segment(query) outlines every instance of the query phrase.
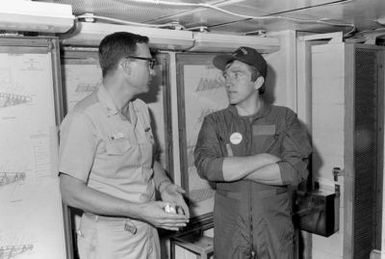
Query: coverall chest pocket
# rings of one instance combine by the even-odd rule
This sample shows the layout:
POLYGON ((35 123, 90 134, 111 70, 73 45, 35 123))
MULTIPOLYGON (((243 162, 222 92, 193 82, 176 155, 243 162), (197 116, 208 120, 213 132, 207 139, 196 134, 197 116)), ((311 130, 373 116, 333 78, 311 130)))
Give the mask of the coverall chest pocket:
POLYGON ((282 134, 278 133, 275 134, 270 136, 267 136, 267 137, 264 144, 264 151, 273 154, 279 154, 280 152, 282 140, 282 134))
POLYGON ((122 155, 126 153, 131 147, 131 145, 129 141, 126 137, 121 137, 123 138, 113 139, 109 139, 106 144, 106 150, 108 155, 122 155))

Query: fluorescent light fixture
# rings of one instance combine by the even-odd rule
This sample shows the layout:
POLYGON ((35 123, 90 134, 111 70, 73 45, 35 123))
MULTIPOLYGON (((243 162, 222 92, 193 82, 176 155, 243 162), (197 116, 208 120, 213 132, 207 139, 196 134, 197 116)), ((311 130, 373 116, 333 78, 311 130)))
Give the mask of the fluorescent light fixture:
POLYGON ((194 32, 195 46, 188 51, 205 52, 231 52, 241 46, 245 46, 250 47, 257 49, 260 53, 271 53, 277 51, 280 47, 278 38, 267 37, 249 36, 226 34, 206 33, 208 32, 200 33, 194 32))
POLYGON ((74 17, 72 13, 72 6, 65 4, 47 3, 22 0, 7 0, 1 2, 0 15, 0 30, 13 31, 31 31, 36 32, 59 33, 63 33, 69 30, 74 25, 74 17))
POLYGON ((98 46, 101 40, 107 35, 114 32, 124 31, 142 35, 149 37, 149 45, 154 48, 166 50, 186 50, 194 46, 194 42, 192 32, 188 31, 174 30, 143 27, 125 25, 121 25, 101 23, 79 22, 77 25, 77 29, 72 33, 68 35, 62 35, 60 39, 62 44, 66 45, 81 46, 98 46))
POLYGON ((183 51, 206 52, 230 52, 241 46, 249 46, 257 49, 262 53, 270 53, 279 50, 279 41, 277 38, 250 36, 236 35, 205 33, 196 33, 189 31, 164 29, 126 25, 109 24, 105 23, 83 22, 78 22, 75 30, 70 33, 60 35, 60 40, 63 45, 72 46, 90 46, 97 47, 102 39, 107 35, 114 32, 123 31, 144 35, 149 37, 149 43, 150 47, 165 50, 183 51))

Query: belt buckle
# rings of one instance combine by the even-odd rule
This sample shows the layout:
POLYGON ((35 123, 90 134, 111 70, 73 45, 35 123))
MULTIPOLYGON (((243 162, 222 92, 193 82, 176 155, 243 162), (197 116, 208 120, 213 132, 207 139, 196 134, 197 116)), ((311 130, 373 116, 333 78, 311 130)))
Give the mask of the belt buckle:
POLYGON ((124 230, 129 232, 135 235, 137 231, 137 229, 135 225, 131 222, 126 221, 124 226, 124 230))

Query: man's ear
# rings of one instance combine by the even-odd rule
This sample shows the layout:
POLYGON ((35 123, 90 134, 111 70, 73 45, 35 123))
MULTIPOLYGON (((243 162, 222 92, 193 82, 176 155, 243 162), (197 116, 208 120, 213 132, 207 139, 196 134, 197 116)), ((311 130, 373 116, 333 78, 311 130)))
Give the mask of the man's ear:
POLYGON ((264 77, 262 76, 260 76, 255 80, 254 85, 255 89, 257 90, 263 85, 265 81, 264 82, 264 77))
POLYGON ((119 66, 119 70, 120 69, 125 73, 130 74, 132 70, 131 66, 131 62, 127 59, 121 59, 119 66))

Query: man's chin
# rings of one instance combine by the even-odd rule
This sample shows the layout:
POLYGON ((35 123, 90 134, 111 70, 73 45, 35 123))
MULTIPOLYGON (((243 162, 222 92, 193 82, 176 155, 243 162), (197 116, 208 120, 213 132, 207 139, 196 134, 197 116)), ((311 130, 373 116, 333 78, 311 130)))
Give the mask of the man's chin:
POLYGON ((149 92, 150 88, 150 85, 148 84, 144 86, 143 89, 143 93, 145 93, 149 92))
POLYGON ((233 105, 238 103, 236 99, 230 99, 229 97, 229 103, 233 105))

